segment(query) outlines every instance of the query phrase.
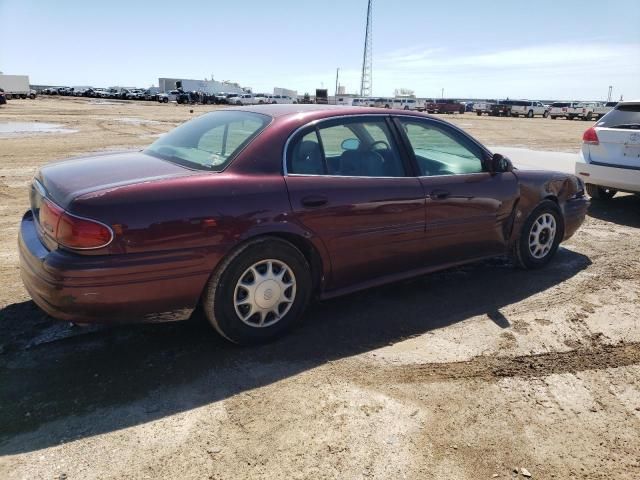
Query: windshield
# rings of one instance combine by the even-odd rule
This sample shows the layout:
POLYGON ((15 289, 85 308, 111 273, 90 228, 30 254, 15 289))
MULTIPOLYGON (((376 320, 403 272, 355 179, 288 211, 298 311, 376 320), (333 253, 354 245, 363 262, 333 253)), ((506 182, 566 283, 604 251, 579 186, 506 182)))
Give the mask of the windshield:
POLYGON ((145 153, 191 168, 213 171, 220 171, 254 138, 266 127, 270 120, 269 116, 249 112, 237 111, 219 111, 204 115, 186 123, 166 134, 147 148, 145 153))
POLYGON ((601 120, 596 123, 596 126, 600 127, 617 128, 631 128, 633 129, 640 128, 640 104, 625 104, 619 105, 614 109, 607 113, 601 120))

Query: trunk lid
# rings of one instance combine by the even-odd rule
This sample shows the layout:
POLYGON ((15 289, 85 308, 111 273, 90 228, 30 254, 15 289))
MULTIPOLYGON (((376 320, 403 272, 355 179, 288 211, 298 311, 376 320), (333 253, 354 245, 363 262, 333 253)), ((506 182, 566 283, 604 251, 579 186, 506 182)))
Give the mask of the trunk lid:
POLYGON ((36 175, 36 179, 45 190, 38 193, 44 194, 66 210, 75 197, 89 193, 102 190, 109 190, 128 185, 153 181, 180 176, 194 175, 199 173, 181 166, 149 155, 142 152, 124 152, 92 155, 43 166, 36 175))
POLYGON ((640 169, 640 130, 595 127, 599 142, 599 145, 589 145, 589 152, 590 160, 597 163, 635 169, 640 169))

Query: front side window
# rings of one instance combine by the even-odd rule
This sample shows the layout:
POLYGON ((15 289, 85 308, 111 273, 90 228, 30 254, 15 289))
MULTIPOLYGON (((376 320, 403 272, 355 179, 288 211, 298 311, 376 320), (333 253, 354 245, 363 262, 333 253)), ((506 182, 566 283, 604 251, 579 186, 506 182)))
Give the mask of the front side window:
POLYGON ((307 174, 341 176, 376 177, 405 177, 405 169, 385 120, 376 119, 361 121, 351 120, 313 128, 302 136, 296 139, 287 153, 287 172, 294 174, 307 174))
POLYGON ((483 171, 483 154, 480 149, 465 145, 457 138, 455 133, 439 127, 433 124, 402 119, 401 122, 413 150, 420 172, 420 176, 432 176, 479 173, 483 171))
POLYGON ((252 140, 270 123, 270 117, 265 115, 247 112, 233 111, 221 111, 210 113, 189 121, 163 136, 146 149, 144 153, 191 168, 213 171, 220 171, 252 140))

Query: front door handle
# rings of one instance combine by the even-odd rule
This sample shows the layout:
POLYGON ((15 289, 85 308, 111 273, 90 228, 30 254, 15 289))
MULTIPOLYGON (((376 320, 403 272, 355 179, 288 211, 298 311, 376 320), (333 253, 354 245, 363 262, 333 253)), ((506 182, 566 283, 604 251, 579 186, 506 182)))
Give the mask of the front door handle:
POLYGON ((320 207, 326 205, 328 202, 328 197, 321 195, 310 195, 312 196, 307 196, 301 199, 302 205, 306 207, 320 207))
POLYGON ((432 191, 429 195, 429 197, 433 200, 440 200, 448 198, 450 196, 450 192, 444 190, 438 189, 432 191))

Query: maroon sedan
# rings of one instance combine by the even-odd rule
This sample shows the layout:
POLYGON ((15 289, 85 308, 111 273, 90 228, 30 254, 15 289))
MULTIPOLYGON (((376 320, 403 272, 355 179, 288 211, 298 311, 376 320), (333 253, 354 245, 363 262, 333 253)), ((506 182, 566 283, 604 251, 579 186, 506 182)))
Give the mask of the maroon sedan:
POLYGON ((141 152, 98 155, 44 166, 37 174, 31 187, 31 207, 22 220, 19 244, 22 279, 35 302, 52 317, 80 323, 145 320, 156 321, 188 318, 199 303, 217 332, 237 343, 257 343, 278 336, 300 318, 311 297, 326 298, 489 257, 511 254, 522 267, 535 268, 548 263, 561 241, 570 237, 582 223, 588 206, 581 181, 571 174, 514 170, 507 159, 488 150, 456 126, 423 114, 402 111, 308 105, 272 105, 215 111, 183 124, 141 152))

